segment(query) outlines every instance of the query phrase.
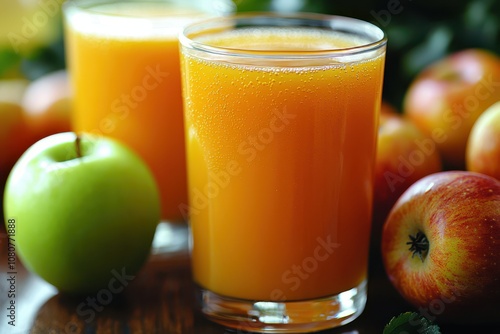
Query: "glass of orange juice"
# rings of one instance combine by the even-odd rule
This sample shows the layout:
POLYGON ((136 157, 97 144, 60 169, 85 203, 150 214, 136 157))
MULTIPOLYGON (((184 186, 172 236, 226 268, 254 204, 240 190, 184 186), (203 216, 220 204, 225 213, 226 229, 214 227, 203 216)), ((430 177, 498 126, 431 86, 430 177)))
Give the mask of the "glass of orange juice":
POLYGON ((83 131, 116 138, 135 150, 149 165, 157 181, 160 191, 162 206, 162 219, 165 223, 159 225, 153 246, 154 251, 169 251, 187 244, 187 224, 167 224, 166 222, 185 222, 187 204, 187 192, 184 133, 180 75, 178 35, 184 26, 199 19, 232 11, 229 1, 139 0, 69 0, 64 5, 66 47, 68 66, 74 93, 74 111, 72 117, 73 129, 78 132, 83 131))
POLYGON ((193 23, 180 36, 187 152, 193 275, 198 288, 202 312, 210 319, 229 327, 256 332, 282 333, 315 331, 338 326, 354 320, 362 311, 365 304, 375 150, 385 60, 386 38, 382 30, 369 23, 351 18, 309 14, 286 15, 255 13, 193 23))

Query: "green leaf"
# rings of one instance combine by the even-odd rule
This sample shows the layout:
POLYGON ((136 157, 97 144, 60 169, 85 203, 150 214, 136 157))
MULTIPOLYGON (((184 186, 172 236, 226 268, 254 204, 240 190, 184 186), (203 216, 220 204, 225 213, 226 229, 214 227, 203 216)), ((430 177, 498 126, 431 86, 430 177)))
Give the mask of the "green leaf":
POLYGON ((232 1, 236 4, 237 10, 238 12, 259 11, 267 11, 271 10, 272 6, 272 0, 255 0, 251 1, 245 0, 234 0, 232 1))
POLYGON ((51 44, 35 49, 29 57, 24 57, 21 62, 21 69, 24 75, 30 80, 34 80, 46 74, 66 67, 65 62, 65 57, 64 40, 61 36, 51 44))
POLYGON ((417 313, 413 312, 406 312, 396 317, 392 318, 390 322, 386 325, 384 329, 383 334, 441 334, 439 327, 431 322, 421 315, 417 313))
POLYGON ((449 46, 452 41, 454 34, 452 29, 448 26, 443 24, 444 25, 437 25, 429 34, 426 40, 409 51, 403 56, 403 60, 406 70, 411 76, 415 75, 421 71, 427 66, 436 61, 443 58, 449 52, 449 46))
POLYGON ((18 66, 21 60, 21 57, 11 49, 0 49, 0 77, 3 77, 3 75, 16 66, 18 66))

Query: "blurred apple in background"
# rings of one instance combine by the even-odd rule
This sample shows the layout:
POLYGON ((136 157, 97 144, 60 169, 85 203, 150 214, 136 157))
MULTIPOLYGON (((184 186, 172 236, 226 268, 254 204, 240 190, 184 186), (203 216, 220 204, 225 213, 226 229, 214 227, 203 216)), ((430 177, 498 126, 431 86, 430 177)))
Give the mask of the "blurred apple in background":
POLYGON ((375 172, 375 176, 372 236, 372 246, 379 250, 382 228, 383 224, 390 210, 402 193, 412 184, 419 179, 429 174, 441 171, 441 160, 435 144, 431 139, 423 135, 417 127, 397 113, 395 109, 387 103, 382 104, 379 126, 375 172))
POLYGON ((78 136, 73 133, 67 132, 46 137, 30 147, 17 162, 10 173, 5 187, 4 202, 5 216, 16 220, 15 230, 16 252, 25 266, 62 291, 72 293, 91 293, 107 287, 113 277, 113 271, 128 277, 135 275, 148 257, 155 230, 160 218, 160 207, 159 194, 153 175, 143 160, 123 144, 109 138, 91 136, 84 134, 78 136))
POLYGON ((500 99, 500 57, 490 52, 479 49, 467 49, 450 55, 431 65, 417 75, 408 89, 404 101, 404 112, 411 121, 427 136, 435 141, 441 154, 445 169, 465 169, 465 153, 468 136, 475 121, 487 108, 500 99))
MULTIPOLYGON (((15 162, 32 143, 29 130, 22 105, 22 99, 29 82, 23 79, 5 79, 0 81, 0 194, 3 194, 4 185, 8 175, 15 162)), ((0 203, 0 218, 3 222, 3 210, 1 200, 0 203)))
POLYGON ((29 81, 21 79, 11 79, 7 80, 0 80, 0 189, 1 189, 7 175, 16 161, 21 155, 32 143, 22 105, 22 100, 24 93, 28 86, 29 81))
POLYGON ((427 176, 414 183, 399 199, 392 210, 383 228, 382 253, 385 268, 390 280, 398 292, 410 303, 430 320, 460 323, 465 322, 496 322, 500 313, 500 226, 500 181, 486 175, 464 171, 446 171, 427 176))
POLYGON ((3 191, 3 187, 8 174, 16 161, 28 147, 43 138, 53 134, 70 131, 71 96, 67 73, 65 69, 47 74, 31 82, 24 79, 8 79, 0 80, 0 191, 3 191))
POLYGON ((45 75, 31 82, 24 95, 22 103, 25 111, 28 124, 31 132, 36 141, 53 134, 57 133, 66 132, 71 130, 70 118, 71 108, 71 94, 70 85, 67 72, 64 70, 60 70, 45 75))
POLYGON ((466 154, 466 164, 468 170, 485 174, 496 178, 500 180, 500 100, 488 108, 476 121, 472 129, 468 140, 466 154))

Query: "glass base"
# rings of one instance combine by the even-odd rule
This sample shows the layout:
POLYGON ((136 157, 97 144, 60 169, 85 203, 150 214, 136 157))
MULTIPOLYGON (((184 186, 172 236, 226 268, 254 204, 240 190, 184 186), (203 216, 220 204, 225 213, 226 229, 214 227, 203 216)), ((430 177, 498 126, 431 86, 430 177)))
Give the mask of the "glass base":
POLYGON ((182 222, 175 222, 161 221, 157 226, 153 240, 151 250, 151 255, 154 257, 160 257, 173 255, 177 255, 181 253, 189 253, 189 229, 187 224, 182 222))
POLYGON ((253 301, 236 299, 225 297, 199 287, 196 292, 200 303, 202 313, 209 319, 222 325, 239 331, 263 333, 308 333, 341 326, 355 320, 362 312, 366 303, 366 281, 363 281, 359 286, 339 294, 318 299, 285 302, 253 301))

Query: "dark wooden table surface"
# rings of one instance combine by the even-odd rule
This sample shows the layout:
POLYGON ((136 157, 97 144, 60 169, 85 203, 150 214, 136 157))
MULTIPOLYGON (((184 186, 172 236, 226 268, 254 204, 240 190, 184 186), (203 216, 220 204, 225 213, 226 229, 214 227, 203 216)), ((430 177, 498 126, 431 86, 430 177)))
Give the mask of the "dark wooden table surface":
MULTIPOLYGON (((193 295, 194 286, 191 279, 189 256, 187 252, 182 251, 170 256, 160 255, 152 256, 143 269, 121 293, 114 295, 111 302, 104 306, 90 307, 93 296, 83 297, 69 297, 58 293, 56 289, 36 276, 26 271, 18 259, 15 277, 15 326, 9 325, 8 310, 10 299, 8 295, 9 283, 7 279, 7 249, 4 231, 0 230, 1 235, 0 242, 0 333, 5 334, 43 333, 52 334, 66 333, 70 334, 139 333, 149 334, 162 333, 239 334, 241 331, 227 329, 208 321, 196 311, 193 295)), ((362 315, 353 322, 343 327, 322 332, 326 334, 357 334, 382 333, 385 324, 395 315, 413 309, 402 300, 389 283, 381 266, 377 261, 372 261, 370 271, 367 306, 362 315)), ((500 333, 500 326, 475 327, 469 326, 454 326, 440 324, 443 333, 500 333)))

